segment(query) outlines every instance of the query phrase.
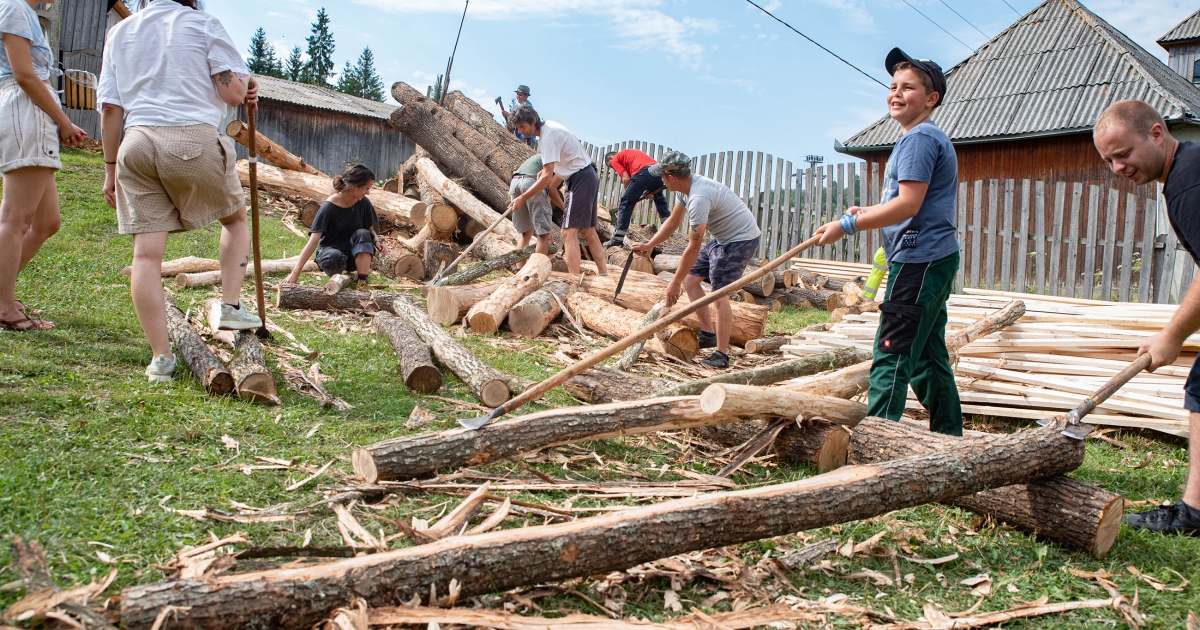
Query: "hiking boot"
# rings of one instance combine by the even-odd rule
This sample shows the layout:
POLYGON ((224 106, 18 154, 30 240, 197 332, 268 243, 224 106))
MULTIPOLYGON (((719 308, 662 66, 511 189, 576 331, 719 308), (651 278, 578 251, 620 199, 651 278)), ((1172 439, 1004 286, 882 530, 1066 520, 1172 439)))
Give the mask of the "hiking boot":
POLYGON ((606 249, 610 247, 617 246, 624 246, 624 238, 614 236, 608 241, 603 244, 603 247, 606 249))
POLYGON ((725 353, 718 351, 714 351, 709 357, 701 361, 702 364, 711 367, 722 369, 729 367, 729 358, 725 353))
POLYGON ((701 331, 697 336, 698 344, 700 349, 715 348, 717 345, 717 337, 715 333, 701 331))
POLYGON ((1192 509, 1180 500, 1172 504, 1155 509, 1140 513, 1125 515, 1125 521, 1131 528, 1171 534, 1184 534, 1200 538, 1200 510, 1192 509))
POLYGON ((370 288, 367 280, 358 280, 356 284, 356 290, 363 292, 369 292, 370 288))
POLYGON ((221 303, 210 312, 210 323, 215 319, 219 330, 244 330, 262 327, 262 320, 256 315, 243 303, 239 302, 237 309, 225 303, 221 303))
POLYGON ((176 364, 175 360, 167 357, 166 355, 159 355, 146 368, 145 373, 151 383, 164 383, 172 380, 176 364))

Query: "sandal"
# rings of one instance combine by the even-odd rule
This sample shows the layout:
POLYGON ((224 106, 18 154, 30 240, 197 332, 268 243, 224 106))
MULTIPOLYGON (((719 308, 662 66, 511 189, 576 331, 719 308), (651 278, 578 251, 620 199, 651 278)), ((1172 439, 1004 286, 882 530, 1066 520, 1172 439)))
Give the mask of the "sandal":
POLYGON ((18 309, 23 313, 27 315, 41 315, 45 312, 43 309, 33 308, 32 309, 27 306, 19 300, 15 300, 18 306, 18 309))
POLYGON ((22 332, 37 330, 49 330, 55 327, 53 323, 25 315, 23 318, 15 321, 0 320, 0 328, 13 331, 22 332))

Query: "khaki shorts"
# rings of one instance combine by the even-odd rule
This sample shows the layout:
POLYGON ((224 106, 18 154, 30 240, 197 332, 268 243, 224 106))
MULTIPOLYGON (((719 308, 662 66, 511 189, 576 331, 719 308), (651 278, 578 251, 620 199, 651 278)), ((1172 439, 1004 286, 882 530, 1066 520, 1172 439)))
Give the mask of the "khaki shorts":
MULTIPOLYGON (((512 222, 517 232, 522 234, 532 229, 538 237, 552 232, 552 206, 547 192, 543 190, 534 196, 519 209, 512 214, 512 222)), ((510 185, 510 198, 514 199, 523 194, 536 183, 536 178, 523 175, 514 175, 510 185)))
POLYGON ((0 174, 27 167, 44 167, 61 171, 62 165, 60 160, 58 126, 48 115, 35 104, 11 76, 0 80, 0 174))
POLYGON ((233 142, 229 137, 218 134, 216 128, 209 124, 176 127, 136 126, 127 128, 118 153, 116 198, 119 233, 126 234, 188 231, 203 227, 214 221, 233 215, 245 206, 245 199, 235 166, 236 159, 233 142))

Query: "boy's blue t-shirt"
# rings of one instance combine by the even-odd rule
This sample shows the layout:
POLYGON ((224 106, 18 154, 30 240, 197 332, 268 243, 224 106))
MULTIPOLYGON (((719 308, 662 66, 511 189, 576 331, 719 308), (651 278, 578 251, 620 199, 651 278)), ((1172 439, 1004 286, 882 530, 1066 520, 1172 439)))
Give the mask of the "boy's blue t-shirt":
POLYGON ((928 182, 929 186, 918 214, 910 219, 882 229, 884 247, 889 264, 897 262, 906 263, 929 262, 943 258, 959 250, 956 232, 956 198, 958 185, 956 152, 948 137, 933 121, 925 121, 904 134, 897 143, 886 165, 883 198, 884 204, 898 196, 900 181, 928 182))

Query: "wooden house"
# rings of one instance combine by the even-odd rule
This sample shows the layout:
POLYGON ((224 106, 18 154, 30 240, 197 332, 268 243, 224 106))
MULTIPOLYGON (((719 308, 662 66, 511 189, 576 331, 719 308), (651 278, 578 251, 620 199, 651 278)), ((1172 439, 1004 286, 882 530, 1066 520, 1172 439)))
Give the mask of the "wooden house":
POLYGON ((1177 73, 1194 84, 1200 84, 1200 11, 1197 11, 1174 27, 1171 31, 1161 37, 1156 42, 1168 52, 1168 66, 1177 73))

